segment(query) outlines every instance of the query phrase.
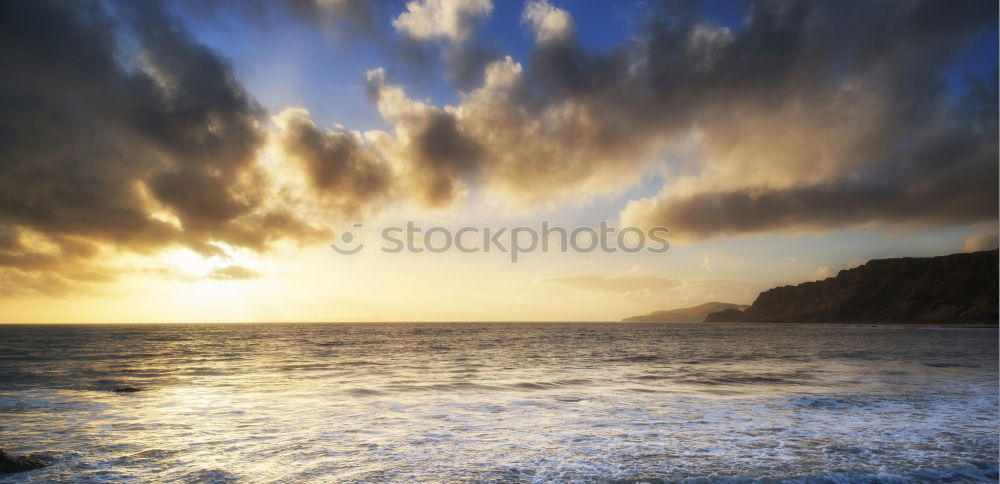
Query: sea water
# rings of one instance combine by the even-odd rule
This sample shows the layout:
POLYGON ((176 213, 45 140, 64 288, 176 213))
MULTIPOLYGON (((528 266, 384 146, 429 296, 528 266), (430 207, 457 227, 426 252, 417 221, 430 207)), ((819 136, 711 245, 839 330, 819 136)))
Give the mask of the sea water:
POLYGON ((288 324, 0 326, 0 447, 14 454, 40 454, 51 466, 25 473, 0 476, 0 482, 509 482, 706 481, 875 482, 998 481, 998 334, 996 329, 854 325, 512 323, 508 324, 288 324), (142 390, 131 393, 113 392, 127 386, 142 390))

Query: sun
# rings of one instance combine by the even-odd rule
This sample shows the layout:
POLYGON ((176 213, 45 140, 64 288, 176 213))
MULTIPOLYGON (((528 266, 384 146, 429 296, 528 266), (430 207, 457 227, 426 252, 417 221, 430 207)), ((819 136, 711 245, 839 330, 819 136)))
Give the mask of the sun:
POLYGON ((202 256, 188 249, 177 249, 169 251, 164 257, 164 260, 174 269, 184 275, 201 278, 206 276, 214 270, 223 265, 221 258, 215 256, 208 258, 202 256))
POLYGON ((257 270, 262 262, 256 253, 250 250, 232 246, 218 241, 212 244, 219 249, 219 253, 206 257, 188 248, 174 248, 164 253, 162 259, 169 265, 170 269, 181 275, 192 278, 201 279, 216 278, 217 271, 228 269, 235 267, 251 271, 257 270))

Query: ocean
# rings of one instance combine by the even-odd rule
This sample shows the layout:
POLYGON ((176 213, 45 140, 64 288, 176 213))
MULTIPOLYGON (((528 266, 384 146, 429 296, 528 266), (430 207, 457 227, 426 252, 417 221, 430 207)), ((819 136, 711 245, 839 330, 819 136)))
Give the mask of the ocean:
POLYGON ((433 324, 392 324, 0 325, 0 447, 14 454, 40 454, 51 466, 25 473, 0 476, 0 482, 765 482, 996 482, 998 478, 998 329, 853 325, 674 324, 569 323, 433 324), (142 390, 128 394, 112 391, 126 386, 142 390))

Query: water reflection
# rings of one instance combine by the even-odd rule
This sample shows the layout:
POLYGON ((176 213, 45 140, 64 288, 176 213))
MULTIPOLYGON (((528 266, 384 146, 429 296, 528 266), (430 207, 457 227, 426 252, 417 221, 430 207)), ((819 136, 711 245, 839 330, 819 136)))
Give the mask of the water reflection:
POLYGON ((832 472, 853 477, 889 472, 911 479, 961 475, 966 479, 995 477, 997 446, 997 332, 992 329, 919 329, 896 327, 606 324, 426 325, 206 325, 176 326, 0 327, 0 440, 14 452, 48 452, 56 465, 21 476, 41 482, 68 478, 266 482, 281 481, 483 480, 526 481, 640 478, 806 476, 832 472), (109 390, 132 385, 145 391, 119 395, 109 390))

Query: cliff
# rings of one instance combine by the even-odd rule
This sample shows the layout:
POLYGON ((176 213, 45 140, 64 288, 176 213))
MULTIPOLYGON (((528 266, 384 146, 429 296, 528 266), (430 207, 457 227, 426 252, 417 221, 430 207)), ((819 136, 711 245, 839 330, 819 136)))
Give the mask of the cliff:
POLYGON ((740 314, 709 314, 708 319, 736 319, 746 322, 816 322, 849 323, 858 322, 960 324, 998 324, 998 250, 925 258, 906 258, 873 260, 857 268, 840 271, 837 276, 820 281, 775 288, 761 293, 749 309, 740 314))
POLYGON ((708 314, 734 308, 738 310, 746 309, 749 306, 729 303, 715 302, 710 302, 698 306, 678 309, 658 311, 645 315, 626 318, 621 321, 626 322, 665 322, 669 323, 680 322, 703 322, 708 314))
MULTIPOLYGON (((707 314, 703 322, 737 322, 741 321, 744 310, 732 308, 707 314)), ((748 306, 744 306, 745 309, 748 306)))

